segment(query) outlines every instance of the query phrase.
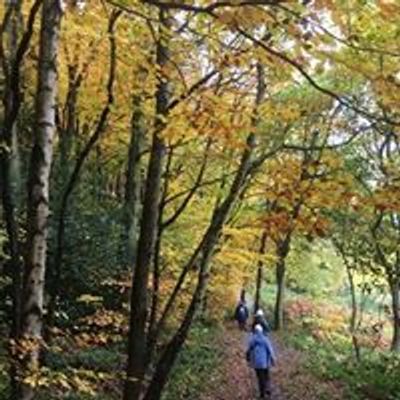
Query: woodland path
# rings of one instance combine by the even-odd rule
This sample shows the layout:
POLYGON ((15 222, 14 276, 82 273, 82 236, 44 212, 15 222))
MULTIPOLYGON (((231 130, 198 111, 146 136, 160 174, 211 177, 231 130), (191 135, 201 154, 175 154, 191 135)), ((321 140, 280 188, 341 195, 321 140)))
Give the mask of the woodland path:
MULTIPOLYGON (((256 382, 253 372, 247 365, 244 355, 247 338, 247 334, 239 331, 234 324, 229 324, 225 329, 224 335, 220 338, 223 351, 222 364, 217 372, 211 375, 205 392, 199 399, 203 400, 257 400, 256 382)), ((279 338, 274 335, 273 340, 278 356, 278 365, 272 370, 272 384, 273 388, 271 400, 343 400, 345 397, 342 390, 337 382, 325 382, 320 380, 305 369, 305 356, 300 352, 284 346, 279 338)))

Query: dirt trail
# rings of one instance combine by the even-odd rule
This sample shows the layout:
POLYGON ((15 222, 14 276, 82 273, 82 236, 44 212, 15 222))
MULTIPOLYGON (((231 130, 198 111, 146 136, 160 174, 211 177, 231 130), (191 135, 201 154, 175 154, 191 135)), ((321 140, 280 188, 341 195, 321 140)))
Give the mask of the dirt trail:
MULTIPOLYGON (((241 332, 233 325, 228 325, 221 340, 221 345, 223 350, 222 363, 218 371, 210 376, 210 380, 206 384, 207 389, 200 399, 205 400, 250 400, 257 399, 256 384, 253 372, 248 366, 244 357, 247 335, 241 332)), ((272 370, 272 382, 273 390, 271 400, 341 400, 345 398, 340 386, 335 382, 322 382, 304 369, 304 356, 298 351, 284 347, 277 336, 272 338, 278 355, 278 365, 272 370)))

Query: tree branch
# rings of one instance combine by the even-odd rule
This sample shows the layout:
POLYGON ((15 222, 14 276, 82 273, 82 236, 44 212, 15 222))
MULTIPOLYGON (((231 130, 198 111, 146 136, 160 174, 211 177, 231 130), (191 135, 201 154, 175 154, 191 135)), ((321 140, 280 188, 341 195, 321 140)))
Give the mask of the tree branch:
POLYGON ((365 117, 376 121, 385 122, 396 126, 400 126, 400 121, 395 121, 370 114, 369 112, 355 105, 350 101, 339 95, 330 89, 322 86, 304 69, 304 67, 294 60, 277 50, 270 47, 263 42, 239 27, 237 25, 236 29, 245 37, 274 57, 279 59, 290 65, 302 75, 311 86, 320 92, 334 99, 341 105, 356 112, 357 113, 365 117))
MULTIPOLYGON (((182 202, 173 215, 161 224, 161 228, 162 230, 166 229, 169 225, 173 224, 185 209, 199 188, 201 184, 205 171, 208 159, 208 151, 211 144, 211 140, 209 139, 206 146, 204 153, 203 161, 194 184, 183 201, 182 202)), ((164 204, 165 206, 165 201, 164 204)))
POLYGON ((268 5, 276 5, 280 0, 260 0, 234 1, 217 1, 206 6, 198 6, 191 4, 187 4, 179 2, 164 1, 154 0, 142 0, 142 3, 155 6, 162 8, 177 10, 188 12, 205 13, 211 13, 217 9, 224 8, 238 8, 243 6, 268 5))

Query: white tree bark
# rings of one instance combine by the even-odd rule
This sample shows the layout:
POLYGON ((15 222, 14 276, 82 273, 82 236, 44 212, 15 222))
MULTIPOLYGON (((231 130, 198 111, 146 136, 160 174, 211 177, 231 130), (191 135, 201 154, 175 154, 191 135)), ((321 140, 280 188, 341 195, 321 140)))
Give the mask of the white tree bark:
POLYGON ((46 262, 49 206, 49 179, 53 153, 53 139, 55 131, 55 114, 57 87, 57 61, 59 34, 62 11, 62 4, 57 0, 44 0, 42 12, 38 74, 38 88, 37 86, 34 134, 34 142, 31 155, 29 180, 28 185, 28 223, 22 306, 22 320, 20 349, 23 353, 23 361, 21 365, 21 389, 19 399, 24 400, 34 399, 35 387, 27 383, 39 367, 39 353, 42 340, 43 310, 44 285, 46 262))

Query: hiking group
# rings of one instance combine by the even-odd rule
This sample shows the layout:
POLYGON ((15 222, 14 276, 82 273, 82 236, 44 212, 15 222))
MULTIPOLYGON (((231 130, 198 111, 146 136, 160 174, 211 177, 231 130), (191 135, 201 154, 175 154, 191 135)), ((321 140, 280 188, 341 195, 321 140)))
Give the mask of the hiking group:
MULTIPOLYGON (((246 359, 250 367, 255 370, 261 399, 271 398, 271 391, 270 368, 276 364, 276 357, 272 343, 269 337, 270 328, 262 310, 257 308, 250 328, 250 333, 246 351, 246 359)), ((235 319, 237 322, 240 330, 246 331, 248 320, 250 315, 248 307, 245 300, 242 298, 236 308, 235 313, 235 319)))

